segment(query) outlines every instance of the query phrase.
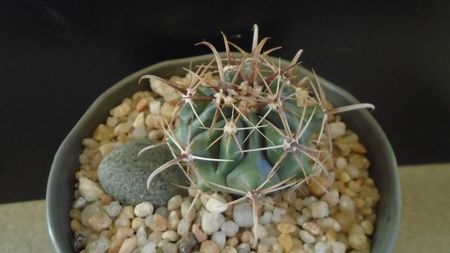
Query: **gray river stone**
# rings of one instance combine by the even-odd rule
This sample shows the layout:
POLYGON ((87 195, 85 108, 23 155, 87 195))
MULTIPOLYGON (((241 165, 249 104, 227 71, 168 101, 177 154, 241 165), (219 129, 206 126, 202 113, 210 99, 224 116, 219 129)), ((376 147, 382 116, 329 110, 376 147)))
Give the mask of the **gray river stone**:
POLYGON ((138 156, 139 151, 154 143, 147 139, 141 140, 133 140, 125 143, 108 154, 101 162, 98 170, 98 174, 100 183, 106 192, 122 203, 125 204, 135 205, 144 201, 149 201, 156 206, 167 205, 168 200, 176 194, 186 195, 186 190, 174 185, 186 185, 187 181, 184 174, 178 166, 173 166, 167 169, 154 178, 149 190, 146 185, 148 176, 156 169, 173 158, 168 148, 164 145, 155 148, 147 151, 138 156))

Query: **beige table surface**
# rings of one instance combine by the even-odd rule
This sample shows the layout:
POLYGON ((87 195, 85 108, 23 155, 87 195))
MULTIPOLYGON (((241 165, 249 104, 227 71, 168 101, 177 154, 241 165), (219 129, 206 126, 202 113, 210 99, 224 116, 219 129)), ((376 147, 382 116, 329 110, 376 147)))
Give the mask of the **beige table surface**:
MULTIPOLYGON (((450 253, 450 164, 435 164, 434 165, 400 166, 400 174, 402 194, 402 213, 401 228, 396 248, 395 253, 425 253, 429 252, 438 253, 450 253)), ((45 200, 32 201, 0 205, 0 253, 9 253, 54 252, 47 233, 45 215, 45 200)))

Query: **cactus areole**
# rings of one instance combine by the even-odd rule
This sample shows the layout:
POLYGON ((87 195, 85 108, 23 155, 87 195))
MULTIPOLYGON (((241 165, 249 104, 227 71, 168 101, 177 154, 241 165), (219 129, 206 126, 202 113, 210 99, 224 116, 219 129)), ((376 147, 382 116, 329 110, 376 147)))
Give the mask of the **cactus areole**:
MULTIPOLYGON (((219 191, 245 196, 252 198, 282 189, 295 187, 307 181, 312 173, 327 173, 317 145, 324 145, 325 139, 332 143, 330 138, 324 138, 327 132, 327 115, 344 111, 362 108, 373 108, 371 104, 361 104, 332 109, 326 106, 325 96, 317 78, 298 77, 295 70, 302 50, 298 51, 288 66, 282 66, 267 55, 278 48, 263 51, 263 47, 269 39, 265 38, 258 42, 258 28, 255 24, 252 49, 249 54, 231 42, 223 34, 226 56, 222 58, 213 45, 207 42, 200 42, 212 50, 214 58, 211 62, 193 69, 187 69, 191 77, 191 83, 187 86, 152 75, 145 75, 141 79, 157 79, 163 82, 182 95, 177 108, 178 122, 177 126, 161 120, 161 127, 165 134, 165 141, 159 145, 168 145, 174 158, 156 170, 148 179, 149 183, 157 174, 166 169, 183 169, 190 183, 202 192, 219 191), (241 54, 230 54, 230 46, 236 48, 241 54)), ((146 153, 152 146, 141 151, 146 153)))

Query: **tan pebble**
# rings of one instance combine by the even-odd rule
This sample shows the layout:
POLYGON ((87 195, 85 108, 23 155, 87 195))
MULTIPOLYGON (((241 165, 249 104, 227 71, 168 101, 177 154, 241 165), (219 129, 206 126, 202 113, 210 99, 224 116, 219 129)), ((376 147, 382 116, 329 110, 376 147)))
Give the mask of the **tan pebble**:
POLYGON ((356 208, 360 209, 364 207, 365 205, 365 203, 363 199, 359 198, 356 198, 353 200, 356 208))
POLYGON ((291 252, 291 251, 293 247, 293 241, 290 235, 286 234, 282 234, 278 237, 278 241, 279 243, 283 248, 285 252, 291 252))
POLYGON ((252 243, 254 239, 253 233, 249 231, 244 231, 241 235, 241 242, 246 243, 252 243))
POLYGON ((277 243, 278 244, 274 244, 272 248, 272 253, 283 253, 283 246, 277 243))
POLYGON ((145 125, 150 128, 153 129, 157 129, 161 126, 159 124, 160 120, 161 120, 159 115, 157 115, 149 114, 145 119, 145 125))
POLYGON ((177 227, 179 223, 179 217, 177 211, 174 210, 169 213, 168 220, 168 229, 173 230, 177 229, 177 227))
POLYGON ((162 238, 165 240, 167 240, 171 242, 175 242, 181 237, 177 234, 178 233, 172 230, 167 230, 169 231, 165 231, 162 235, 162 238))
POLYGON ((354 215, 349 214, 345 214, 342 212, 340 212, 336 214, 334 218, 338 221, 341 226, 341 231, 346 232, 350 228, 354 221, 354 215))
POLYGON ((341 151, 342 155, 346 156, 350 154, 351 150, 348 144, 349 143, 347 143, 341 139, 338 138, 334 143, 338 148, 341 151))
POLYGON ((343 195, 346 195, 353 198, 354 197, 357 195, 355 192, 347 188, 343 188, 345 189, 341 189, 343 190, 341 191, 343 195))
POLYGON ((336 241, 337 239, 336 231, 332 228, 328 228, 325 232, 325 235, 327 239, 327 241, 336 241))
POLYGON ((120 134, 117 138, 118 141, 122 143, 126 142, 128 139, 128 135, 124 133, 125 134, 120 134))
POLYGON ((219 253, 237 253, 237 250, 232 246, 227 246, 219 253))
POLYGON ((202 242, 206 240, 207 240, 208 237, 207 236, 201 229, 199 224, 196 223, 192 225, 192 232, 197 240, 198 242, 202 242))
POLYGON ((201 243, 200 252, 203 253, 220 253, 220 249, 219 247, 214 241, 210 240, 206 240, 201 243))
POLYGON ((96 129, 93 135, 93 138, 98 141, 102 141, 109 140, 113 137, 113 129, 103 124, 100 124, 96 129))
POLYGON ((363 250, 368 249, 369 246, 367 237, 363 234, 353 234, 349 236, 348 241, 350 246, 354 249, 359 250, 363 250))
POLYGON ((303 207, 303 200, 299 198, 300 199, 296 199, 294 203, 294 206, 297 211, 301 211, 301 210, 303 207))
POLYGON ((134 121, 133 122, 133 127, 138 128, 145 128, 145 116, 144 112, 140 112, 136 117, 134 121))
POLYGON ((115 136, 118 136, 122 134, 126 134, 129 133, 132 127, 131 123, 127 122, 124 122, 120 123, 115 127, 113 132, 115 136))
POLYGON ((368 220, 365 220, 361 222, 361 225, 364 230, 365 234, 368 235, 372 235, 374 230, 374 228, 373 223, 368 220))
POLYGON ((112 235, 112 232, 109 230, 103 230, 102 232, 101 230, 100 236, 102 236, 108 239, 111 239, 112 235))
POLYGON ((137 244, 137 240, 135 236, 128 238, 124 240, 120 248, 118 253, 131 253, 133 251, 137 244))
POLYGON ((120 227, 122 228, 118 228, 116 233, 115 235, 117 239, 122 240, 123 240, 129 237, 134 234, 134 230, 130 228, 120 227))
POLYGON ((144 110, 148 107, 149 100, 146 98, 141 98, 136 104, 135 109, 139 112, 143 111, 144 110))
POLYGON ((327 187, 327 181, 326 177, 320 176, 313 176, 315 177, 311 177, 309 188, 310 192, 317 197, 319 197, 323 195, 326 191, 327 187))
POLYGON ((293 205, 296 200, 296 191, 285 191, 282 193, 282 197, 284 201, 291 205, 293 205))
POLYGON ((233 237, 229 239, 228 239, 226 243, 226 245, 229 245, 234 247, 238 245, 239 243, 239 242, 238 238, 234 237, 233 237))
POLYGON ((322 231, 318 225, 316 223, 312 222, 305 222, 302 226, 302 228, 306 230, 312 234, 313 235, 319 235, 323 232, 322 231))
POLYGON ((88 223, 89 221, 89 226, 97 232, 99 232, 110 227, 112 222, 111 218, 104 212, 103 211, 99 211, 97 212, 89 218, 88 223))
POLYGON ((145 226, 144 219, 142 218, 136 217, 138 218, 134 218, 131 223, 131 228, 136 231, 140 228, 140 227, 145 226))
POLYGON ((131 110, 131 106, 127 103, 123 103, 113 108, 110 112, 111 116, 116 117, 122 117, 128 115, 128 112, 129 114, 131 110))
POLYGON ((161 115, 165 117, 169 120, 170 120, 174 117, 175 107, 169 103, 167 102, 163 104, 161 108, 161 115))
POLYGON ((99 147, 99 150, 103 157, 104 157, 110 153, 117 145, 117 143, 113 142, 109 143, 107 143, 102 145, 102 146, 99 147))
POLYGON ((113 199, 112 196, 111 196, 107 194, 103 194, 100 198, 100 203, 103 205, 107 205, 111 203, 113 199))
POLYGON ((354 152, 360 154, 366 154, 367 152, 367 150, 361 143, 357 142, 353 142, 355 143, 350 143, 348 144, 350 149, 354 152))
POLYGON ((297 223, 296 224, 296 219, 293 217, 288 213, 287 213, 283 215, 282 216, 280 220, 280 223, 284 223, 296 225, 297 223))
POLYGON ((124 240, 122 239, 114 238, 111 242, 108 249, 107 253, 118 253, 120 249, 120 247, 121 247, 124 240))
POLYGON ((79 221, 72 219, 70 223, 71 230, 74 232, 76 232, 82 229, 83 227, 81 223, 79 221))
POLYGON ((281 223, 277 225, 277 229, 283 234, 287 234, 295 232, 297 229, 298 228, 294 225, 285 223, 281 223))
POLYGON ((154 232, 161 232, 167 230, 167 219, 164 217, 158 214, 156 214, 152 216, 149 226, 154 232))
POLYGON ((270 251, 270 247, 269 245, 259 244, 257 248, 257 253, 268 253, 270 251))
POLYGON ((181 205, 183 201, 183 199, 181 195, 176 195, 169 199, 167 206, 167 209, 170 211, 180 208, 181 205))
POLYGON ((151 140, 161 140, 164 135, 163 131, 159 129, 154 129, 156 130, 151 130, 148 134, 148 138, 151 140))
POLYGON ((121 211, 120 216, 125 217, 129 219, 131 219, 135 217, 134 210, 133 206, 127 206, 123 207, 121 211))
POLYGON ((78 220, 76 221, 81 221, 81 211, 78 209, 71 209, 69 213, 69 216, 73 219, 78 220))
POLYGON ((160 80, 155 78, 151 78, 153 79, 150 79, 150 84, 152 91, 153 91, 164 98, 164 100, 168 101, 175 100, 179 98, 180 98, 180 94, 173 88, 164 83, 160 80))

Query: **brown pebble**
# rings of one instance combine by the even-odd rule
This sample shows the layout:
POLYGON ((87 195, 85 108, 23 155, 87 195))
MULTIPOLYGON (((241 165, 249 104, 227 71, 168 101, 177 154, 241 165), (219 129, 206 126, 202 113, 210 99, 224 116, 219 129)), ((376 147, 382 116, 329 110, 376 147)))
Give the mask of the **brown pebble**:
POLYGON ((148 107, 148 104, 149 102, 147 98, 141 98, 136 104, 135 109, 139 112, 143 111, 144 110, 148 107))
POLYGON ((164 217, 158 214, 154 214, 151 219, 149 226, 154 232, 161 232, 167 230, 167 219, 164 217))
POLYGON ((326 191, 327 187, 327 181, 326 177, 322 176, 315 176, 311 178, 309 185, 309 189, 311 193, 317 197, 319 197, 323 195, 326 191))
POLYGON ((283 234, 287 234, 295 232, 297 229, 298 228, 294 225, 285 223, 281 223, 277 225, 277 229, 283 234))
POLYGON ((207 239, 207 235, 202 231, 199 224, 196 223, 192 225, 192 232, 197 240, 198 242, 202 242, 206 240, 207 239))
POLYGON ((203 241, 200 248, 200 252, 205 253, 220 253, 220 249, 219 247, 214 241, 210 240, 205 240, 207 241, 203 241))

